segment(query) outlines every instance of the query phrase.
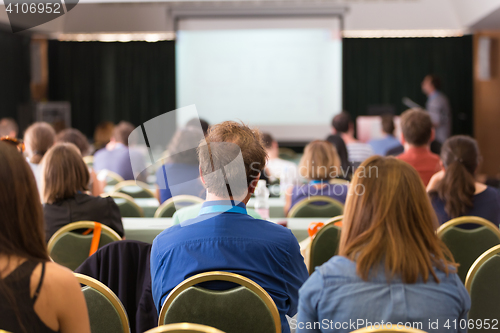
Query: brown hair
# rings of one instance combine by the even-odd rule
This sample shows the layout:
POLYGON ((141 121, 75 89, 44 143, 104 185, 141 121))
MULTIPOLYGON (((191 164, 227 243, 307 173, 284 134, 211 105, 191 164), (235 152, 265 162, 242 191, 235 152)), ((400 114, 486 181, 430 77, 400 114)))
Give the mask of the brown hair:
POLYGON ((327 141, 317 140, 311 142, 305 147, 304 152, 299 164, 299 172, 302 177, 312 180, 326 180, 337 177, 340 172, 341 168, 341 163, 340 158, 334 145, 327 141))
POLYGON ((88 191, 87 187, 89 182, 89 172, 87 167, 83 161, 78 149, 73 143, 59 143, 52 147, 47 153, 42 162, 41 175, 42 173, 41 190, 44 202, 49 204, 75 196, 78 191, 88 191))
POLYGON ((26 146, 27 151, 31 154, 30 162, 36 164, 40 163, 40 162, 47 150, 54 144, 56 132, 50 124, 43 122, 37 122, 28 127, 25 132, 24 137, 24 142, 26 146))
POLYGON ((416 109, 410 109, 401 114, 401 125, 403 134, 405 141, 413 145, 418 146, 424 146, 428 144, 431 138, 433 125, 431 119, 427 111, 416 109))
POLYGON ((389 114, 384 114, 386 115, 382 115, 381 120, 382 118, 382 128, 383 132, 387 134, 394 135, 395 127, 393 119, 393 116, 389 114))
POLYGON ((197 127, 191 126, 187 126, 176 131, 168 147, 168 154, 167 163, 180 163, 187 164, 198 165, 198 157, 196 148, 192 147, 197 147, 200 141, 204 138, 204 134, 197 127))
MULTIPOLYGON (((16 148, 6 142, 0 142, 0 210, 2 214, 2 221, 0 225, 0 254, 9 257, 14 256, 36 261, 48 261, 49 259, 46 247, 42 206, 40 200, 33 172, 23 157, 16 148)), ((21 318, 18 306, 13 293, 6 285, 0 273, 0 292, 8 299, 8 305, 15 310, 18 322, 22 328, 30 325, 23 325, 25 318, 21 318)))
POLYGON ((472 137, 461 135, 448 138, 443 145, 441 151, 441 160, 445 168, 445 173, 443 178, 437 185, 436 190, 430 193, 431 196, 438 195, 441 200, 445 203, 445 211, 450 218, 455 218, 466 214, 469 209, 473 207, 473 199, 475 192, 475 180, 474 175, 481 158, 477 143, 472 137))
POLYGON ((87 139, 79 130, 71 128, 72 129, 66 129, 62 131, 56 135, 56 143, 63 143, 67 142, 72 143, 77 146, 82 156, 86 156, 89 152, 89 144, 87 139))
POLYGON ((18 126, 15 120, 7 117, 8 118, 2 118, 0 121, 0 136, 5 136, 10 135, 11 131, 15 133, 15 137, 17 137, 18 131, 18 126))
POLYGON ((128 146, 128 139, 130 135, 133 131, 134 130, 134 126, 130 123, 125 121, 122 121, 114 128, 113 133, 113 137, 115 141, 123 144, 127 146, 128 146))
POLYGON ((266 165, 267 154, 262 144, 260 134, 258 130, 252 130, 248 126, 231 121, 227 121, 219 124, 210 126, 207 136, 200 144, 198 148, 198 154, 201 171, 205 181, 205 185, 210 193, 222 197, 227 197, 227 195, 235 197, 243 195, 250 185, 253 180, 257 178, 266 165), (236 162, 240 152, 243 160, 244 169, 236 162))
POLYGON ((103 147, 107 144, 108 144, 113 134, 114 126, 115 125, 111 122, 110 121, 106 121, 99 123, 96 127, 94 133, 94 145, 96 149, 97 150, 103 147))
POLYGON ((438 221, 427 195, 423 184, 417 172, 409 164, 391 157, 373 156, 362 163, 355 173, 348 195, 344 215, 339 254, 356 262, 358 275, 366 281, 370 279, 370 269, 376 269, 380 264, 385 263, 385 273, 388 280, 396 276, 401 277, 404 283, 415 283, 420 276, 426 283, 430 274, 439 283, 434 266, 448 274, 450 266, 455 267, 451 254, 435 233, 438 221))
POLYGON ((436 90, 441 90, 442 86, 442 83, 441 78, 434 74, 431 74, 426 76, 426 79, 428 79, 432 85, 436 90))
POLYGON ((261 134, 262 138, 263 145, 266 149, 270 149, 272 146, 273 141, 274 143, 274 138, 268 133, 263 133, 261 134))
POLYGON ((339 133, 347 133, 349 129, 349 126, 352 122, 351 118, 348 112, 344 111, 332 118, 332 127, 339 133))

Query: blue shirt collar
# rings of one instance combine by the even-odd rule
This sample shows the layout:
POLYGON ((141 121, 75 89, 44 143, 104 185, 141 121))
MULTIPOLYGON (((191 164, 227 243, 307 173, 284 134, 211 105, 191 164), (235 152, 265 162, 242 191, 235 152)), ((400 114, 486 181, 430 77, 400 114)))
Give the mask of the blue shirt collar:
POLYGON ((246 205, 242 202, 235 201, 229 200, 218 200, 214 201, 205 201, 202 205, 199 215, 208 214, 228 212, 231 213, 247 214, 246 205))

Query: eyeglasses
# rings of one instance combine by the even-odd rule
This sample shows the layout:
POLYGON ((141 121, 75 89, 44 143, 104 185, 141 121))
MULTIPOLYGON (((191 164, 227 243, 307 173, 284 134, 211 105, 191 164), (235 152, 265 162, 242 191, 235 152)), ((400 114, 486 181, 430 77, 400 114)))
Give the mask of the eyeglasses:
POLYGON ((23 153, 25 148, 25 146, 23 142, 22 141, 15 138, 12 138, 8 136, 3 136, 5 137, 1 137, 0 140, 1 141, 8 143, 14 146, 18 149, 19 152, 23 153))

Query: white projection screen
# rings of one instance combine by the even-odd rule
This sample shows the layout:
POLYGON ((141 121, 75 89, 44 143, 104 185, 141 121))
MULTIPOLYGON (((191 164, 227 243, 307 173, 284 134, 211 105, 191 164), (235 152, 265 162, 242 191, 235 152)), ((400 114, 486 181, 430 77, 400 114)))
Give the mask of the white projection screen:
MULTIPOLYGON (((176 74, 177 108, 194 104, 200 117, 213 124, 228 120, 242 121, 265 132, 269 132, 279 141, 304 142, 316 139, 323 139, 329 134, 331 119, 342 110, 342 57, 341 18, 336 16, 326 17, 207 18, 179 19, 176 46, 176 74)), ((178 126, 184 125, 189 119, 180 113, 176 116, 178 126)))

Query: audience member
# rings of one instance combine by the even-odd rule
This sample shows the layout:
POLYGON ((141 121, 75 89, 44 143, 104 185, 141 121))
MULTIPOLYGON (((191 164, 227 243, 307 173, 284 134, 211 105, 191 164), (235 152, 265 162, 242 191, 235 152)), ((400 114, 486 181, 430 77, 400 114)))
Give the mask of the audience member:
POLYGON ((369 144, 372 148, 375 154, 383 156, 386 156, 388 152, 392 149, 399 147, 402 149, 403 147, 398 139, 396 139, 394 135, 395 127, 392 115, 387 114, 382 116, 382 130, 384 134, 384 137, 380 139, 375 139, 370 141, 369 144))
MULTIPOLYGON (((494 224, 498 227, 500 223, 500 194, 498 190, 475 181, 474 177, 481 158, 478 146, 475 140, 470 137, 461 135, 451 137, 444 143, 441 154, 441 165, 443 170, 435 174, 432 178, 428 186, 428 191, 430 194, 432 203, 439 220, 440 224, 461 216, 478 216, 486 219, 494 224)), ((463 228, 474 228, 474 225, 464 225, 463 228)))
MULTIPOLYGON (((67 142, 72 143, 78 148, 82 157, 89 155, 90 146, 86 137, 79 130, 71 128, 63 130, 56 135, 56 143, 63 143, 67 142)), ((103 193, 104 189, 104 184, 98 180, 94 169, 89 167, 90 179, 88 188, 91 189, 92 195, 97 196, 103 193)))
POLYGON ((292 207, 302 200, 315 196, 327 196, 337 200, 343 204, 345 202, 349 186, 340 184, 330 184, 329 181, 335 178, 342 178, 343 171, 342 170, 339 157, 334 146, 329 141, 323 141, 317 140, 310 143, 305 147, 303 155, 299 164, 299 171, 301 176, 307 179, 310 183, 303 185, 290 187, 285 194, 285 203, 284 210, 286 215, 292 207))
POLYGON ((429 97, 426 106, 426 110, 428 111, 435 129, 435 138, 439 143, 443 144, 447 138, 451 135, 451 129, 452 121, 451 110, 448 99, 440 90, 441 88, 441 79, 435 75, 427 75, 422 82, 422 91, 429 97))
POLYGON ((38 189, 41 190, 41 177, 39 167, 39 165, 44 155, 50 147, 52 147, 55 141, 55 137, 56 133, 50 124, 43 122, 37 122, 28 127, 25 132, 24 137, 25 151, 28 161, 36 180, 38 189))
POLYGON ((185 127, 191 127, 198 128, 200 125, 203 132, 203 134, 206 136, 208 132, 209 127, 209 123, 205 120, 200 118, 194 118, 187 122, 185 127))
POLYGON ((427 185, 434 174, 440 170, 439 160, 439 156, 431 152, 429 146, 434 138, 434 131, 430 116, 426 111, 413 109, 404 112, 401 116, 402 136, 402 140, 404 147, 404 152, 396 157, 406 162, 413 166, 419 174, 425 186, 427 185))
POLYGON ((0 223, 0 328, 9 332, 26 332, 49 333, 53 332, 70 333, 90 333, 90 327, 85 300, 79 284, 71 271, 50 261, 47 251, 43 229, 43 213, 34 177, 28 165, 16 149, 7 143, 0 142, 0 209, 2 213, 2 223, 0 223))
POLYGON ((339 132, 335 129, 334 124, 334 120, 335 118, 332 119, 331 130, 332 134, 327 137, 326 140, 334 145, 341 161, 341 166, 344 171, 347 172, 349 171, 349 158, 347 149, 346 145, 339 132))
MULTIPOLYGON (((294 316, 297 309, 298 289, 307 278, 308 274, 297 240, 289 230, 271 222, 255 219, 248 215, 245 206, 254 190, 266 162, 266 152, 261 143, 260 134, 244 125, 233 122, 225 122, 211 126, 205 141, 201 143, 198 150, 202 179, 207 189, 207 200, 203 205, 199 216, 165 230, 154 240, 151 255, 151 266, 153 298, 159 312, 166 297, 174 287, 188 277, 201 272, 212 271, 228 271, 243 275, 257 283, 268 292, 274 301, 280 314, 283 332, 290 332, 285 315, 294 316)), ((229 287, 226 283, 214 283, 211 287, 219 290, 229 287)))
POLYGON ((165 160, 165 164, 158 168, 156 175, 157 181, 157 196, 161 203, 177 195, 193 195, 205 199, 206 192, 200 177, 198 158, 196 148, 204 136, 198 128, 189 126, 178 130, 174 135, 167 149, 168 156, 165 160))
MULTIPOLYGON (((380 323, 392 323, 392 329, 399 322, 422 323, 419 327, 427 332, 443 332, 443 327, 429 327, 428 323, 437 321, 441 323, 466 321, 470 305, 470 298, 463 284, 456 273, 456 266, 449 251, 435 234, 438 222, 418 174, 411 166, 392 157, 375 156, 364 162, 355 174, 350 190, 344 215, 339 253, 317 269, 300 289, 299 308, 297 322, 298 332, 334 332, 346 333, 366 326, 370 323, 378 323, 381 329, 380 323), (353 329, 350 325, 338 327, 334 323, 351 323, 358 325, 353 329), (327 327, 317 325, 325 322, 334 324, 327 327)), ((449 332, 466 332, 458 326, 450 328, 449 332)))
POLYGON ((95 129, 94 134, 93 152, 95 152, 103 148, 110 142, 113 135, 114 125, 111 121, 105 121, 98 124, 95 129))
POLYGON ((336 132, 343 140, 345 142, 348 153, 348 160, 354 168, 362 162, 374 154, 374 152, 370 145, 361 142, 357 140, 354 136, 354 125, 349 114, 345 111, 334 117, 332 121, 332 125, 336 132))
POLYGON ((144 156, 137 151, 128 148, 128 139, 134 128, 132 124, 122 121, 114 128, 112 138, 105 148, 101 149, 94 154, 94 163, 93 165, 96 172, 103 170, 111 171, 121 176, 125 180, 134 180, 134 172, 132 168, 131 160, 134 160, 134 164, 138 169, 143 170, 145 169, 145 165, 144 156))
POLYGON ((93 221, 101 223, 110 227, 123 237, 124 232, 119 209, 113 199, 109 197, 104 198, 96 197, 86 194, 90 176, 87 167, 83 161, 78 149, 73 143, 60 143, 51 148, 47 153, 42 163, 42 190, 44 206, 45 231, 47 241, 60 228, 70 223, 80 221, 93 221))
POLYGON ((266 169, 267 175, 271 183, 277 180, 283 181, 290 185, 296 184, 299 179, 298 170, 296 164, 292 162, 279 158, 279 147, 278 143, 271 135, 267 133, 262 133, 262 140, 265 148, 268 155, 268 160, 266 165, 266 169))
POLYGON ((9 137, 13 139, 16 139, 18 134, 18 126, 15 120, 11 118, 3 118, 1 119, 0 120, 0 137, 8 136, 9 137))

